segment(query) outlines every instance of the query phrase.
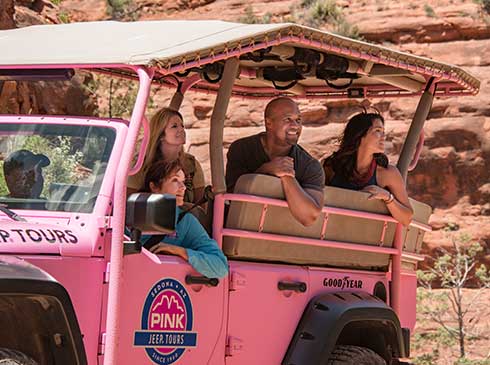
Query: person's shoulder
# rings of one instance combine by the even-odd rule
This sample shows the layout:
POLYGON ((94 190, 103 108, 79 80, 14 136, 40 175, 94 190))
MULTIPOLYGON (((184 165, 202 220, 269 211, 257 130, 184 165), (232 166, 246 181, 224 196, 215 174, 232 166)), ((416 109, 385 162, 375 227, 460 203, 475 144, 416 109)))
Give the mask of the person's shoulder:
POLYGON ((242 151, 246 150, 250 151, 256 149, 258 144, 259 142, 260 144, 260 139, 261 133, 260 133, 248 136, 238 139, 233 142, 232 143, 229 148, 229 153, 232 152, 233 156, 235 156, 233 153, 237 154, 241 156, 243 155, 242 151))
POLYGON ((304 163, 311 164, 315 167, 317 167, 321 169, 321 165, 319 161, 315 158, 305 149, 301 146, 301 145, 297 144, 295 146, 297 155, 301 158, 303 164, 304 163))
POLYGON ((255 134, 248 136, 243 137, 236 140, 231 144, 233 145, 246 145, 250 144, 255 143, 260 140, 260 136, 264 133, 257 133, 259 134, 255 134))
POLYGON ((390 164, 389 163, 387 167, 383 167, 379 165, 378 166, 379 171, 387 177, 390 178, 400 178, 401 176, 400 172, 396 166, 390 164))

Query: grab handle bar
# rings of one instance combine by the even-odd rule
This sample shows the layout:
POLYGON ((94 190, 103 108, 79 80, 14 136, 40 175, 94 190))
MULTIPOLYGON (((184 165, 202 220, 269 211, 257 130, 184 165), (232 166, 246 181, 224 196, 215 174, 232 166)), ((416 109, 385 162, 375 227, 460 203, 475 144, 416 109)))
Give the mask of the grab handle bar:
POLYGON ((279 291, 283 291, 287 290, 304 293, 307 289, 307 284, 303 282, 289 282, 279 281, 277 286, 279 291))
POLYGON ((187 275, 185 278, 185 283, 188 285, 197 285, 195 284, 201 285, 205 285, 214 287, 218 286, 219 282, 219 279, 215 278, 209 278, 202 276, 197 276, 187 275))

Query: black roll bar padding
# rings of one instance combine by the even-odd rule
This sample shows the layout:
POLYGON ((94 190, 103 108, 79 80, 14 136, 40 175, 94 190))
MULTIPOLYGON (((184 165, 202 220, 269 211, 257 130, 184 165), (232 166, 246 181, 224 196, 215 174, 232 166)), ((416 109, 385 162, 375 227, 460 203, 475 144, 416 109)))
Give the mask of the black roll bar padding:
POLYGON ((0 80, 9 81, 69 81, 75 74, 75 70, 72 68, 61 68, 57 69, 0 69, 0 80))
POLYGON ((427 83, 424 92, 423 92, 412 120, 408 133, 401 151, 397 166, 405 182, 407 178, 408 168, 414 154, 421 133, 425 122, 430 111, 436 90, 435 78, 431 77, 427 83))

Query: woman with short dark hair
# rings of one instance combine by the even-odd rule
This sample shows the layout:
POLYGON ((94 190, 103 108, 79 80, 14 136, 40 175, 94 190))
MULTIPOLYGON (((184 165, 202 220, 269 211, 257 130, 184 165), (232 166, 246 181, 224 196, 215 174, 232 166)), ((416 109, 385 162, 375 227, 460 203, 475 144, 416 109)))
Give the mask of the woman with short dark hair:
POLYGON ((198 272, 208 277, 215 278, 219 278, 227 275, 228 271, 227 260, 222 251, 218 246, 215 240, 210 237, 199 222, 191 213, 182 211, 179 207, 183 205, 184 201, 184 196, 186 188, 185 183, 185 175, 178 159, 170 162, 159 161, 153 164, 146 173, 145 181, 143 191, 159 194, 170 194, 175 195, 177 207, 176 215, 177 219, 175 231, 174 235, 167 235, 157 242, 153 242, 152 236, 142 236, 141 240, 145 248, 149 249, 152 253, 161 253, 175 255, 180 257, 187 261, 198 272))
POLYGON ((412 219, 413 213, 402 176, 396 167, 388 163, 388 158, 384 153, 385 133, 383 116, 376 113, 359 113, 351 118, 347 124, 342 137, 339 149, 323 161, 323 166, 325 173, 325 184, 341 188, 364 191, 370 194, 369 199, 375 199, 383 201, 394 218, 404 225, 408 225, 412 219))

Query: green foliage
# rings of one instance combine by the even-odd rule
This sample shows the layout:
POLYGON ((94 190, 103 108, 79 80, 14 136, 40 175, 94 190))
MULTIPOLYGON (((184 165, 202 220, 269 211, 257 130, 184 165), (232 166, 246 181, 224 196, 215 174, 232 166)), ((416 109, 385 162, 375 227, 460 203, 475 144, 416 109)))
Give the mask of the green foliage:
MULTIPOLYGON (((97 100, 97 107, 94 115, 115 118, 121 118, 129 120, 137 96, 138 88, 137 82, 130 80, 98 74, 91 74, 90 77, 87 77, 83 85, 85 91, 97 100)), ((148 98, 147 111, 147 115, 151 115, 157 106, 155 104, 152 96, 148 98)))
POLYGON ((329 0, 317 0, 311 4, 309 11, 311 25, 318 27, 326 23, 330 23, 334 24, 339 22, 343 17, 342 9, 337 5, 335 1, 329 0))
MULTIPOLYGON (((474 321, 467 318, 470 310, 480 300, 483 289, 490 288, 490 270, 483 264, 478 265, 478 257, 482 254, 483 248, 481 244, 472 241, 471 237, 466 234, 461 234, 457 236, 448 229, 447 231, 452 244, 452 250, 442 249, 440 255, 433 259, 432 267, 425 271, 419 270, 417 276, 421 288, 417 290, 417 312, 425 318, 429 318, 434 323, 438 325, 437 329, 426 336, 426 340, 438 346, 448 349, 457 343, 461 364, 472 364, 466 357, 466 342, 481 338, 481 333, 472 334, 474 321), (463 290, 470 284, 477 289, 472 292, 470 299, 466 297, 471 295, 463 290), (434 290, 434 284, 445 290, 434 290)), ((416 364, 425 364, 426 359, 422 356, 416 364)), ((433 354, 426 354, 428 358, 433 354)))
POLYGON ((237 22, 248 24, 266 24, 270 23, 272 18, 272 13, 268 12, 261 17, 259 17, 255 15, 253 7, 250 5, 245 8, 245 12, 244 16, 240 17, 237 22))
POLYGON ((68 13, 64 11, 62 11, 58 14, 58 18, 61 23, 70 23, 71 21, 70 17, 68 13))
POLYGON ((456 365, 490 365, 490 359, 476 360, 472 360, 465 357, 461 358, 460 358, 453 364, 456 365))
POLYGON ((57 6, 59 6, 63 0, 51 0, 51 3, 57 6))
POLYGON ((319 28, 326 28, 334 33, 354 39, 362 39, 358 27, 347 22, 344 15, 342 7, 338 5, 335 0, 302 0, 299 8, 295 7, 292 7, 290 13, 292 15, 282 20, 295 22, 309 26, 319 28))
POLYGON ((436 14, 432 7, 428 4, 424 4, 424 10, 427 17, 436 17, 436 14))
POLYGON ((61 183, 73 184, 77 182, 78 178, 76 174, 76 168, 79 164, 82 158, 82 154, 80 151, 72 152, 72 142, 69 137, 59 137, 48 138, 40 136, 31 136, 25 140, 24 144, 18 149, 26 149, 36 153, 41 153, 47 156, 51 161, 50 165, 43 169, 43 174, 45 181, 42 195, 46 196, 50 184, 54 182, 61 183))
POLYGON ((119 116, 129 118, 137 96, 137 85, 133 82, 127 80, 119 79, 111 79, 109 86, 109 109, 108 111, 109 117, 119 116))
POLYGON ((0 196, 5 196, 9 194, 9 191, 6 185, 6 183, 3 168, 3 161, 0 161, 0 196))
POLYGON ((439 351, 440 350, 436 349, 431 353, 423 354, 414 358, 413 360, 413 364, 416 365, 432 365, 436 363, 439 358, 439 351))
POLYGON ((125 20, 134 21, 138 19, 137 12, 137 8, 135 4, 134 4, 132 0, 107 0, 107 12, 110 17, 115 20, 125 20))
POLYGON ((485 13, 490 14, 490 0, 474 0, 474 2, 478 4, 485 13))

